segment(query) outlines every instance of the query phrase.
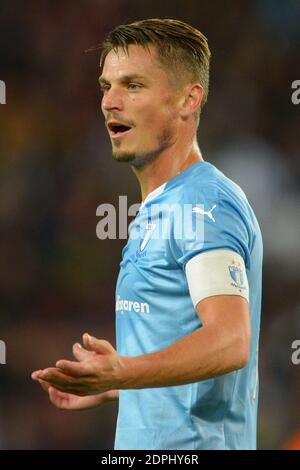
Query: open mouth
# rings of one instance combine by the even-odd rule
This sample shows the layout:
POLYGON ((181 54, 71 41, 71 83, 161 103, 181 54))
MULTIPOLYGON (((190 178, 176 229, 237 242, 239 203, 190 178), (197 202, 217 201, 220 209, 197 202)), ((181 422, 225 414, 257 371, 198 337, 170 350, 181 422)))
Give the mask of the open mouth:
POLYGON ((123 124, 111 122, 112 123, 108 123, 108 128, 110 132, 111 137, 114 138, 122 136, 128 132, 130 131, 131 127, 123 124))

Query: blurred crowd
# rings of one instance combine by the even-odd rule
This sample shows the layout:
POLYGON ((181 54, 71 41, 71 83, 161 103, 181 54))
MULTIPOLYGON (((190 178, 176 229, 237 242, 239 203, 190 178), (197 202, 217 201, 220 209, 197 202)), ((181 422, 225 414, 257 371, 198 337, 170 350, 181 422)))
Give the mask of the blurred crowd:
POLYGON ((85 52, 101 42, 107 32, 119 24, 150 17, 173 17, 189 22, 207 35, 212 53, 211 83, 209 99, 200 122, 199 143, 204 159, 213 163, 243 188, 255 210, 263 232, 265 253, 260 366, 259 447, 273 449, 300 446, 299 430, 300 426, 300 367, 291 363, 292 341, 300 338, 300 186, 299 136, 300 132, 300 106, 292 104, 292 82, 300 78, 300 3, 296 0, 215 1, 177 0, 170 2, 126 0, 34 1, 2 0, 0 10, 0 79, 5 81, 7 89, 7 105, 0 105, 0 292, 0 338, 7 344, 7 364, 0 367, 0 448, 13 449, 108 449, 113 447, 117 405, 111 404, 97 410, 80 413, 59 411, 48 403, 46 394, 30 379, 30 371, 48 366, 61 357, 71 357, 71 346, 86 330, 115 344, 114 321, 114 290, 124 240, 99 240, 96 236, 96 208, 102 203, 118 204, 118 195, 128 195, 128 205, 141 200, 138 185, 129 168, 112 160, 109 140, 105 132, 100 108, 99 73, 99 52, 85 52))

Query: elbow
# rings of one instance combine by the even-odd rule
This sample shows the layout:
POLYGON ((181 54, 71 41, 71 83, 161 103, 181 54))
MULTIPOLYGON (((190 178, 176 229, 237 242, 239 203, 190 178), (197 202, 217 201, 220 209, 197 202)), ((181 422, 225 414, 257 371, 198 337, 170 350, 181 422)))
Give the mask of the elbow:
POLYGON ((240 337, 237 341, 234 348, 235 350, 235 355, 234 353, 235 361, 235 369, 237 370, 246 367, 249 362, 250 358, 250 337, 251 336, 247 335, 244 337, 240 337))
POLYGON ((244 352, 242 353, 241 353, 238 361, 237 362, 236 369, 241 369, 245 367, 246 367, 249 362, 250 355, 249 352, 244 352))
POLYGON ((227 372, 245 368, 249 362, 250 358, 250 333, 246 328, 238 331, 236 330, 232 333, 230 341, 228 343, 227 368, 227 372))

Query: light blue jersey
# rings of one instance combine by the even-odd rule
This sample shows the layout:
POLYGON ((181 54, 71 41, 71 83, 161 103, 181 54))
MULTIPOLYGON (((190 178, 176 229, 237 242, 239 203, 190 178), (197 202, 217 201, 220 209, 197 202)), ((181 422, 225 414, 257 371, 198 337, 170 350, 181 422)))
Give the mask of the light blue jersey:
POLYGON ((153 449, 157 450, 236 449, 256 449, 257 404, 258 388, 257 357, 260 322, 262 270, 262 240, 258 222, 242 190, 209 162, 197 162, 153 192, 145 201, 131 226, 129 240, 123 251, 116 291, 116 322, 117 352, 123 356, 135 356, 154 352, 166 347, 202 326, 190 296, 184 267, 192 257, 207 250, 228 249, 237 252, 244 259, 249 286, 249 297, 251 320, 251 354, 249 362, 245 368, 208 380, 177 386, 120 391, 115 448, 121 450, 153 449), (188 232, 185 239, 176 235, 174 227, 177 215, 168 214, 167 207, 175 204, 180 207, 202 207, 203 231, 200 237, 188 232), (170 227, 170 237, 157 236, 156 231, 166 217, 170 227), (149 213, 153 205, 164 207, 161 213, 149 213))

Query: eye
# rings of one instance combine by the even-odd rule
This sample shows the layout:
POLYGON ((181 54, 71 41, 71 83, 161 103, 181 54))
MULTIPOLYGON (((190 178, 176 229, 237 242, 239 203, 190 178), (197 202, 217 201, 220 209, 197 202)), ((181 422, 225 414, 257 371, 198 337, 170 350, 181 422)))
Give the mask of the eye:
POLYGON ((141 85, 140 85, 136 83, 130 83, 129 82, 128 87, 131 91, 135 91, 141 88, 141 85))
POLYGON ((100 87, 101 92, 104 93, 110 89, 110 85, 108 84, 101 84, 100 87))

